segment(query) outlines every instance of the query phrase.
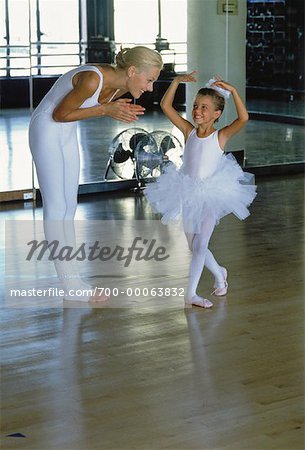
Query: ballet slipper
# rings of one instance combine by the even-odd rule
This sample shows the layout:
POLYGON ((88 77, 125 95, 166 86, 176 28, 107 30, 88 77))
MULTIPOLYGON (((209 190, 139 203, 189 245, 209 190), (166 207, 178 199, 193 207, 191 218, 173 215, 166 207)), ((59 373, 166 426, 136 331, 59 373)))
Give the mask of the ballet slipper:
POLYGON ((227 293, 228 289, 227 274, 227 270, 226 268, 222 268, 224 279, 222 283, 224 283, 224 286, 220 287, 217 287, 217 282, 216 284, 215 282, 213 287, 216 289, 211 293, 211 295, 220 296, 225 296, 227 293))
POLYGON ((185 300, 185 306, 191 308, 189 307, 195 306, 208 309, 212 307, 213 305, 213 303, 209 300, 201 297, 197 295, 195 295, 190 299, 192 300, 185 300))

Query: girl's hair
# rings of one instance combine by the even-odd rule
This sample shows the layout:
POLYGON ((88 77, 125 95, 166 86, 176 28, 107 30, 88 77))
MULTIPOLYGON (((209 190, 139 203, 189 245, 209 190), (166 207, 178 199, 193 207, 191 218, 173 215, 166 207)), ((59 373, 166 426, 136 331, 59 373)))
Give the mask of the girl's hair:
MULTIPOLYGON (((221 110, 219 111, 223 112, 225 105, 225 98, 218 93, 218 92, 213 89, 209 88, 201 88, 196 95, 209 96, 211 97, 216 111, 221 110)), ((216 122, 219 120, 217 119, 214 121, 216 122)))
POLYGON ((160 54, 156 51, 143 46, 138 46, 131 48, 124 48, 117 54, 116 59, 116 66, 120 69, 126 69, 130 67, 130 66, 134 66, 138 69, 146 69, 151 66, 157 67, 161 70, 163 67, 163 62, 160 54))

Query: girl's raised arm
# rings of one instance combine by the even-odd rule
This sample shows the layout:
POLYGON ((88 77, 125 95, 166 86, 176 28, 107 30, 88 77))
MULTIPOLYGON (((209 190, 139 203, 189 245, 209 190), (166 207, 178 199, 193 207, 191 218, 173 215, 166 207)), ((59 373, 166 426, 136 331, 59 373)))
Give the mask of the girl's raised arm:
POLYGON ((187 139, 189 132, 194 128, 192 124, 188 121, 183 118, 175 109, 173 105, 175 94, 180 82, 195 82, 196 80, 194 76, 196 72, 195 70, 189 74, 181 75, 176 76, 171 83, 169 87, 165 93, 161 101, 160 105, 162 109, 165 114, 169 119, 184 135, 185 139, 187 139))
POLYGON ((249 116, 246 107, 243 102, 236 88, 230 84, 226 82, 222 81, 216 81, 215 85, 223 88, 231 92, 235 104, 237 115, 237 119, 234 120, 230 125, 226 126, 219 131, 219 143, 223 149, 225 145, 229 139, 240 131, 249 119, 249 116))

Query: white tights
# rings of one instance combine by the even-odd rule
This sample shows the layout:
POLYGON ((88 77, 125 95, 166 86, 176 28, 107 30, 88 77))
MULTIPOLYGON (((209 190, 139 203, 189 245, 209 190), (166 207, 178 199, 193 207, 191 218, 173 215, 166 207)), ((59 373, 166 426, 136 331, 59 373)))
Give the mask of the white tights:
POLYGON ((32 120, 29 137, 31 151, 34 159, 38 177, 39 185, 43 200, 43 210, 44 220, 73 220, 75 215, 77 204, 77 196, 79 180, 79 169, 80 165, 76 123, 57 123, 52 120, 48 113, 40 113, 32 120))
POLYGON ((190 250, 192 251, 192 258, 189 270, 189 276, 186 294, 186 299, 189 301, 198 294, 196 292, 204 266, 212 273, 215 278, 215 280, 220 286, 223 281, 223 274, 222 267, 217 262, 212 253, 208 248, 209 242, 216 224, 214 219, 211 218, 203 221, 200 233, 194 234, 186 233, 186 236, 190 250))
MULTIPOLYGON (((29 137, 30 146, 36 168, 43 205, 43 215, 45 236, 49 243, 56 239, 60 242, 59 248, 66 245, 76 247, 74 224, 74 218, 77 206, 77 197, 79 181, 79 173, 80 165, 76 123, 56 123, 51 118, 50 113, 46 111, 37 115, 32 121, 30 126, 29 137)), ((81 284, 81 280, 75 265, 71 262, 55 260, 56 271, 65 288, 78 288, 81 284)))

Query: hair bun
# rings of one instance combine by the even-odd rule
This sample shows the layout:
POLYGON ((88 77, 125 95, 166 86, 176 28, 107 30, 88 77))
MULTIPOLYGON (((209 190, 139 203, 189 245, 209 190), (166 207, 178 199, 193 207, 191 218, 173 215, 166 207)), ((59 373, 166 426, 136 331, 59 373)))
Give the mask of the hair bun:
POLYGON ((135 66, 136 68, 141 70, 151 66, 157 67, 161 70, 163 66, 162 58, 158 52, 149 48, 142 46, 136 46, 131 48, 124 48, 120 50, 116 57, 116 66, 120 69, 126 70, 131 66, 135 66))
POLYGON ((126 64, 126 57, 130 49, 131 48, 124 48, 119 51, 119 52, 116 56, 116 65, 121 68, 125 68, 126 64))

